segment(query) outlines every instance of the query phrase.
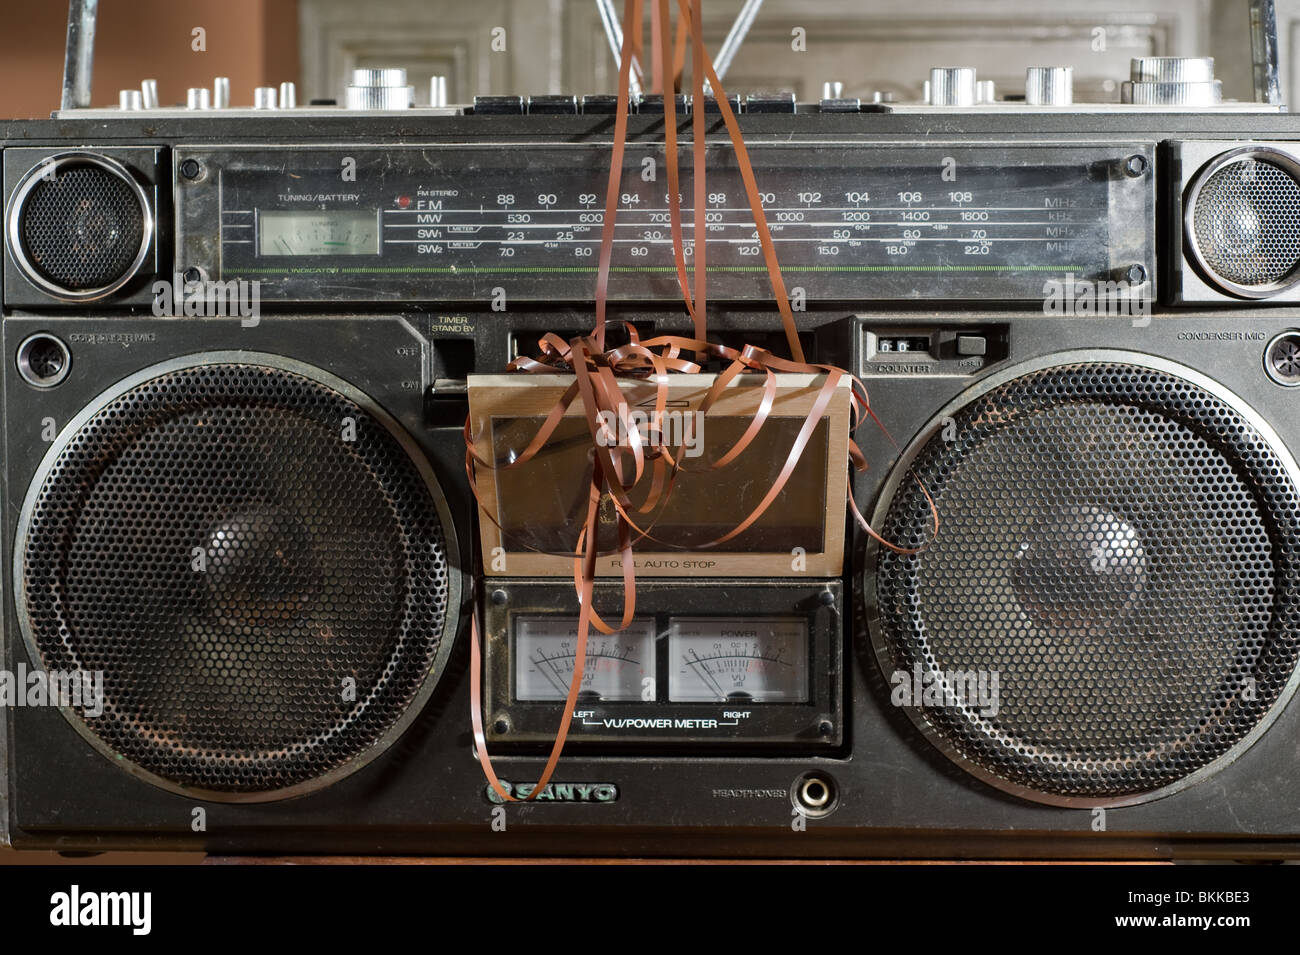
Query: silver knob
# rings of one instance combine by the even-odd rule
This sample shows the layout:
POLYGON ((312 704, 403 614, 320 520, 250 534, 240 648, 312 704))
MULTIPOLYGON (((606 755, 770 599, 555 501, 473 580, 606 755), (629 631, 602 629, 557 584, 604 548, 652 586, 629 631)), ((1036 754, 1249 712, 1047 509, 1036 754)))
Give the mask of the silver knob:
POLYGON ((346 89, 345 108, 357 110, 381 110, 406 109, 412 107, 414 96, 413 88, 407 84, 405 69, 358 69, 353 71, 352 84, 346 89))
POLYGON ((253 108, 261 110, 273 110, 277 108, 277 90, 273 87, 259 87, 254 89, 254 101, 253 108))
POLYGON ((977 89, 976 70, 972 68, 956 67, 958 68, 935 68, 930 71, 930 101, 933 106, 973 106, 977 101, 977 89))
POLYGON ((996 92, 994 80, 979 80, 976 85, 976 99, 978 103, 983 104, 992 103, 996 101, 996 92))
POLYGON ((430 101, 429 106, 437 108, 445 108, 448 102, 447 79, 445 76, 435 75, 430 78, 430 101))
POLYGON ((296 94, 296 83, 289 81, 281 83, 279 87, 279 108, 284 109, 293 109, 297 107, 296 94))
POLYGON ((213 83, 212 103, 214 108, 221 109, 229 108, 230 104, 230 79, 227 77, 215 77, 213 83))
POLYGON ((133 111, 142 110, 144 106, 143 96, 141 90, 127 89, 119 91, 119 108, 124 111, 133 111))
POLYGON ((1214 58, 1140 57, 1131 60, 1131 79, 1121 85, 1121 101, 1128 104, 1156 106, 1210 107, 1222 103, 1222 83, 1214 78, 1214 58))
POLYGON ((1216 106, 1222 103, 1222 88, 1219 80, 1208 83, 1138 83, 1126 82, 1122 84, 1121 95, 1122 102, 1136 105, 1159 106, 1208 107, 1216 106))
POLYGON ((363 87, 401 87, 406 85, 407 77, 405 68, 360 68, 353 70, 352 85, 363 87))
POLYGON ((147 79, 141 82, 141 90, 144 109, 151 109, 158 108, 159 104, 157 81, 153 79, 147 79))
POLYGON ((1130 80, 1134 82, 1171 83, 1190 83, 1213 82, 1215 78, 1215 62, 1213 57, 1138 57, 1132 59, 1130 80))
POLYGON ((204 110, 211 109, 211 91, 206 88, 189 88, 187 91, 186 102, 186 108, 192 110, 204 110))
POLYGON ((844 85, 842 81, 826 81, 823 85, 822 99, 843 99, 844 85))
POLYGON ((1073 84, 1071 67, 1029 67, 1026 72, 1025 93, 1027 104, 1038 106, 1068 106, 1073 104, 1073 84))

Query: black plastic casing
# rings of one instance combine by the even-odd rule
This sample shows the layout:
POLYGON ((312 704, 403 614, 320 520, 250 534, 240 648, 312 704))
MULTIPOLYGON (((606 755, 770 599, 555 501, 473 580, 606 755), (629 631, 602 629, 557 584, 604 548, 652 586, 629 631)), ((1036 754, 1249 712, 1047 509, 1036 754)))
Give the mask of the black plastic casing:
MULTIPOLYGON (((889 700, 888 687, 871 650, 861 574, 870 568, 860 536, 846 555, 839 670, 843 726, 835 745, 798 753, 692 751, 568 753, 559 765, 552 798, 506 807, 502 832, 471 744, 466 606, 456 649, 430 703, 398 742, 362 769, 321 791, 286 801, 245 805, 205 802, 161 790, 105 760, 52 709, 0 709, 0 824, 16 847, 73 849, 204 849, 210 852, 521 855, 659 855, 784 857, 1267 858, 1300 853, 1300 708, 1292 701, 1253 747, 1210 778, 1150 803, 1109 810, 1101 832, 1091 811, 1038 804, 988 786, 946 759, 889 700), (834 809, 821 817, 800 815, 791 792, 809 771, 834 781, 834 809), (206 809, 206 832, 192 831, 193 808, 206 809)), ((1263 348, 1277 333, 1300 328, 1300 308, 1227 299, 1212 307, 1175 306, 1163 286, 1184 259, 1169 239, 1179 200, 1171 165, 1175 144, 1195 140, 1300 143, 1300 119, 1285 114, 1025 112, 924 115, 795 113, 741 116, 747 141, 857 142, 874 145, 1139 143, 1154 157, 1152 239, 1158 260, 1155 309, 1145 324, 1128 317, 1047 318, 1040 302, 873 300, 868 277, 858 298, 810 302, 798 318, 816 359, 865 372, 873 408, 898 445, 867 424, 858 433, 871 468, 854 480, 858 505, 869 515, 897 456, 945 405, 989 376, 1056 353, 1109 349, 1172 360, 1215 380, 1270 423, 1292 454, 1300 454, 1300 391, 1275 384, 1264 372, 1263 348), (953 362, 939 374, 870 368, 868 336, 895 332, 950 341, 963 330, 984 336, 992 347, 978 362, 953 362)), ((428 455, 455 514, 467 595, 472 590, 476 528, 463 470, 463 399, 438 383, 504 367, 520 334, 591 326, 591 302, 577 298, 494 312, 488 302, 442 299, 434 283, 421 301, 265 306, 260 324, 246 329, 236 320, 153 317, 146 300, 125 298, 78 306, 29 301, 6 269, 2 336, 4 421, 3 580, 10 581, 19 509, 46 448, 40 434, 43 417, 65 422, 102 391, 134 372, 179 356, 234 349, 288 356, 327 370, 362 390, 403 424, 428 455), (17 345, 38 330, 57 336, 72 350, 71 374, 58 388, 34 389, 16 371, 17 345)), ((0 123, 2 148, 156 146, 165 177, 175 148, 240 144, 401 144, 479 142, 522 151, 527 143, 608 142, 613 116, 418 116, 411 119, 291 116, 248 120, 137 118, 0 123)), ((777 311, 756 299, 717 303, 710 327, 723 336, 780 341, 777 311)), ((610 313, 664 332, 690 328, 680 303, 626 302, 610 313)), ((544 763, 544 751, 495 754, 498 772, 513 783, 532 783, 544 763)), ((11 587, 5 586, 3 666, 32 665, 18 631, 11 587)), ((662 118, 632 117, 632 140, 662 141, 662 118)), ((178 264, 161 245, 157 272, 167 278, 178 264)), ((174 222, 176 211, 165 193, 158 202, 163 222, 174 222)), ((720 121, 711 124, 711 139, 726 139, 720 121)))

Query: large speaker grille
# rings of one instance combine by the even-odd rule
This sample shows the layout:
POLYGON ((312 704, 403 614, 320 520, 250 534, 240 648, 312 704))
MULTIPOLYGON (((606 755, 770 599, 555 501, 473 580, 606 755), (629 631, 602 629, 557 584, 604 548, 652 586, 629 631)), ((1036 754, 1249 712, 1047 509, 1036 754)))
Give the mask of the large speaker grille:
MULTIPOLYGON (((944 522, 936 543, 916 557, 882 551, 878 561, 877 651, 887 671, 907 673, 912 685, 948 687, 950 695, 916 714, 939 747, 987 780, 1052 801, 1124 801, 1174 784, 1224 756, 1259 727, 1287 688, 1300 648, 1300 498, 1285 461, 1261 434, 1223 399, 1188 380, 1163 371, 1121 363, 1080 363, 1047 368, 1007 382, 965 405, 914 457, 914 474, 935 498, 944 522), (995 708, 973 693, 973 673, 999 682, 995 708)), ((920 545, 930 530, 930 509, 916 482, 906 481, 889 503, 882 529, 886 538, 920 545)))
POLYGON ((178 368, 143 381, 106 402, 64 442, 29 495, 18 568, 24 631, 45 669, 103 672, 104 712, 91 719, 79 708, 79 728, 103 750, 172 785, 228 794, 265 794, 301 788, 367 756, 407 717, 436 679, 449 611, 449 566, 436 491, 392 429, 349 397, 322 381, 269 364, 211 363, 178 368))
POLYGON ((148 213, 141 191, 125 169, 100 157, 72 157, 50 162, 33 170, 16 203, 17 228, 15 237, 23 266, 55 291, 80 294, 111 289, 132 276, 147 241, 148 213))
POLYGON ((1190 225, 1198 258, 1211 279, 1231 291, 1277 292, 1294 281, 1300 260, 1300 178, 1289 162, 1246 154, 1210 168, 1198 183, 1191 205, 1190 225))

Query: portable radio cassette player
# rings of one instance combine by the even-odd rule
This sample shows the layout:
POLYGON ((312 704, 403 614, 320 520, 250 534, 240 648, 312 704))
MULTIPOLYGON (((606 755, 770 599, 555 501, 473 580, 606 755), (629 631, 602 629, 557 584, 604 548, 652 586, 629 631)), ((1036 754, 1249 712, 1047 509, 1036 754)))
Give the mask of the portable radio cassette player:
POLYGON ((4 210, 2 316, 4 596, 0 722, 0 831, 15 848, 197 848, 212 852, 1113 858, 1286 856, 1300 850, 1300 820, 1285 795, 1300 785, 1300 467, 1300 122, 1279 103, 1272 2, 1254 2, 1256 99, 1227 101, 1209 59, 1139 57, 1115 104, 1074 104, 1068 67, 1029 67, 1023 96, 992 98, 971 69, 934 69, 923 103, 761 94, 632 92, 617 95, 482 97, 467 105, 415 107, 401 70, 359 70, 343 105, 292 106, 292 91, 259 90, 252 109, 196 89, 185 108, 159 105, 149 82, 110 109, 90 106, 85 44, 71 44, 65 104, 50 120, 0 122, 4 210))

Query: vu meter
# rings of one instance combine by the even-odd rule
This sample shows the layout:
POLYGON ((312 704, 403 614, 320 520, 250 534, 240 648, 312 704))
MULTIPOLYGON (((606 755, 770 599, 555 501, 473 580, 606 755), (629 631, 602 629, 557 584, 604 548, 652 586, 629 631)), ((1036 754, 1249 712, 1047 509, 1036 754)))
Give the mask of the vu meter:
MULTIPOLYGON (((840 580, 729 580, 724 598, 716 588, 689 581, 650 579, 637 586, 637 617, 630 627, 610 636, 591 631, 577 703, 570 712, 569 744, 601 753, 739 753, 759 746, 786 752, 825 753, 843 744, 843 604, 840 580), (745 606, 744 615, 718 614, 719 604, 745 606)), ((523 751, 551 747, 574 672, 578 627, 578 604, 571 581, 497 579, 484 606, 485 732, 490 743, 523 751)), ((615 611, 623 597, 621 581, 597 581, 592 602, 615 611)))
MULTIPOLYGON (((655 673, 655 627, 653 621, 634 620, 625 630, 605 636, 593 628, 590 632, 579 700, 586 703, 642 700, 647 686, 652 692, 655 673)), ((522 701, 562 701, 567 698, 576 660, 578 617, 519 617, 515 634, 515 699, 522 701)))
POLYGON ((744 618, 676 617, 669 625, 669 654, 672 665, 669 675, 669 699, 674 702, 763 703, 801 703, 809 701, 808 659, 809 655, 809 635, 807 618, 750 617, 744 618))
POLYGON ((263 256, 377 255, 379 251, 379 223, 375 210, 304 210, 300 211, 261 211, 258 215, 258 253, 263 256))

